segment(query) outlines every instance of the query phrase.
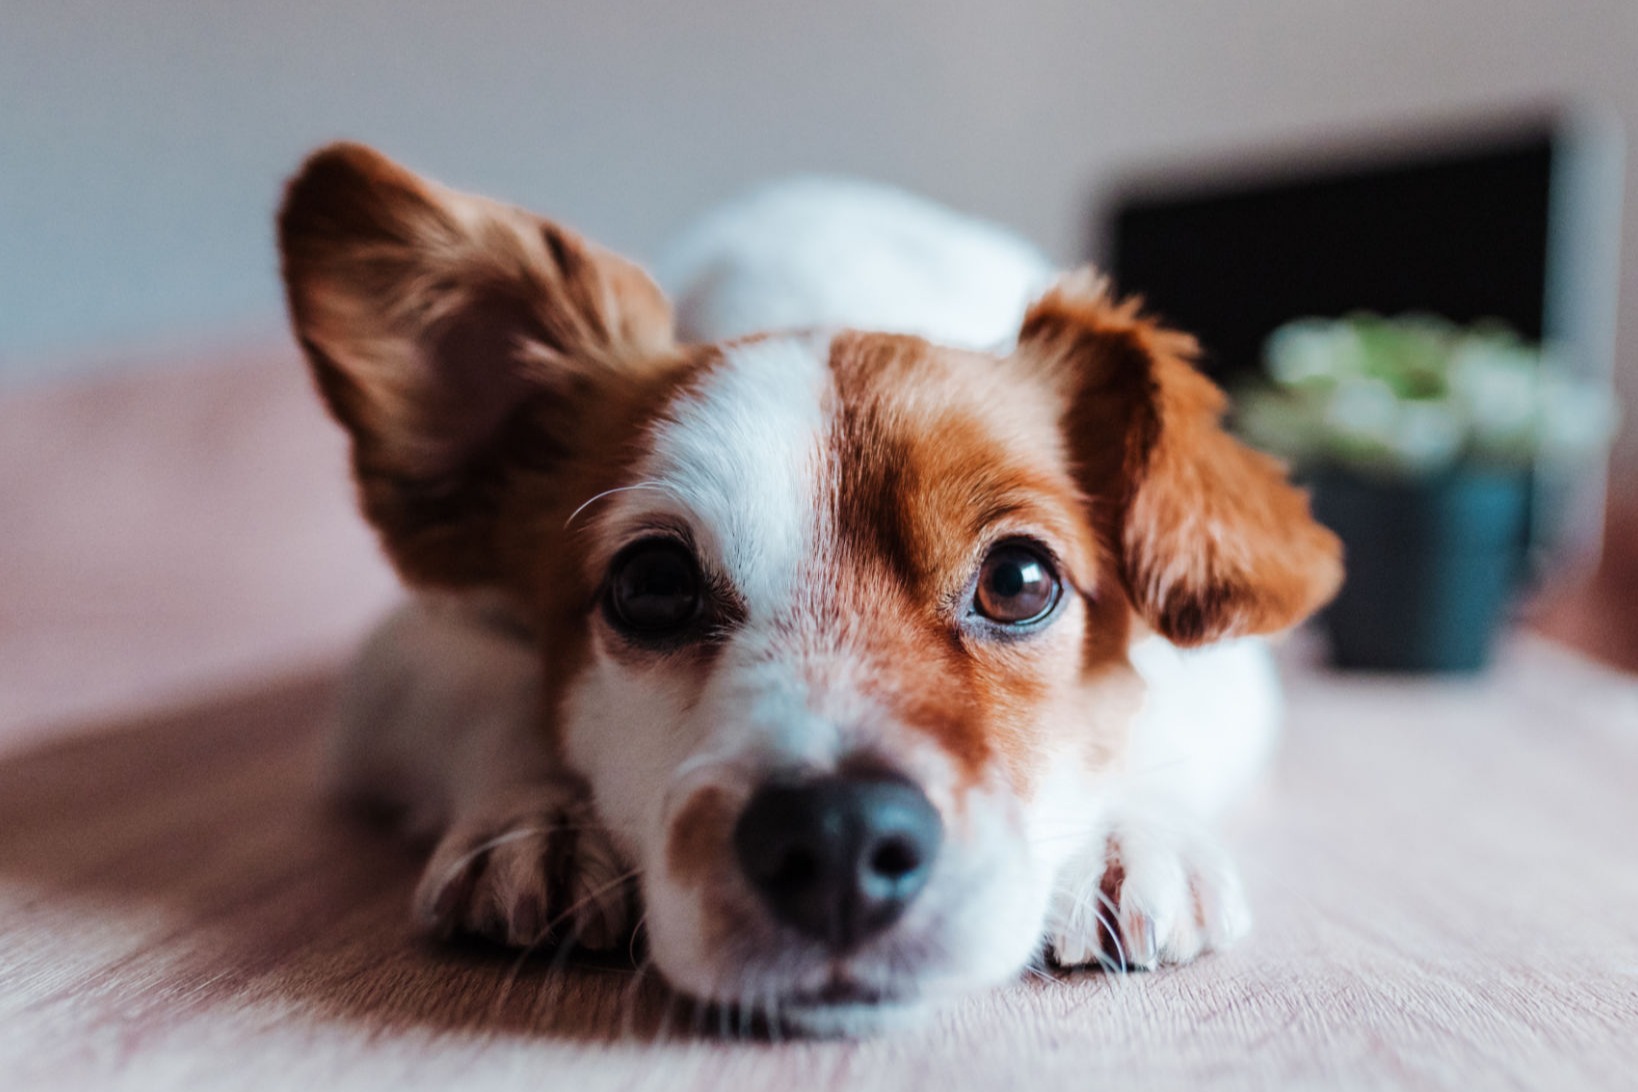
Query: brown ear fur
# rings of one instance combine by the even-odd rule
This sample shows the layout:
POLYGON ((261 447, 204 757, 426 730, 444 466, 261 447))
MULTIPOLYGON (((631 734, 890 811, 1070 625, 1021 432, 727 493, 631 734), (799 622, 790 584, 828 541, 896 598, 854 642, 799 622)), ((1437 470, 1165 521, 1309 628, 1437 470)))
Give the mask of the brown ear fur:
POLYGON ((412 583, 454 585, 481 583, 494 579, 490 524, 509 449, 527 451, 536 464, 553 456, 549 407, 608 372, 669 349, 672 341, 670 307, 641 269, 563 229, 520 210, 439 187, 360 145, 335 144, 312 155, 288 185, 277 223, 291 321, 330 411, 350 431, 361 502, 403 576, 412 583))
POLYGON ((1282 464, 1241 444, 1220 427, 1226 401, 1221 391, 1194 368, 1196 342, 1141 315, 1139 300, 1116 301, 1090 269, 1066 277, 1030 309, 1020 333, 1020 353, 1050 368, 1071 394, 1065 430, 1101 534, 1119 558, 1123 582, 1134 607, 1153 629, 1179 645, 1196 645, 1226 637, 1277 631, 1295 625, 1329 600, 1342 581, 1341 548, 1337 538, 1313 519, 1305 493, 1289 484, 1282 464))

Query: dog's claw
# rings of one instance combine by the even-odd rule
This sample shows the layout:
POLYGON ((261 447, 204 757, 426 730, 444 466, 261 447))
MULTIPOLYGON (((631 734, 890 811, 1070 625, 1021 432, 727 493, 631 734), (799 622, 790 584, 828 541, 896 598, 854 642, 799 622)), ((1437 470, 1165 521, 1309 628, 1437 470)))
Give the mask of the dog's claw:
POLYGON ((1102 965, 1127 970, 1149 970, 1164 965, 1188 962, 1205 952, 1225 948, 1249 931, 1250 914, 1236 869, 1213 839, 1202 832, 1132 824, 1116 826, 1105 843, 1066 866, 1054 897, 1049 929, 1050 952, 1060 966, 1102 965))

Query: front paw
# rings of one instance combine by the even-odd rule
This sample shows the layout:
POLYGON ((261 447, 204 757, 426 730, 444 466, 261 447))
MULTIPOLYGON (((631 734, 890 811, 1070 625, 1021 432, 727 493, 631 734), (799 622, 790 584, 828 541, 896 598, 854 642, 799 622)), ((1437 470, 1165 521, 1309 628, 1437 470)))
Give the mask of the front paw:
POLYGON ((633 927, 631 874, 584 804, 554 800, 548 796, 494 809, 453 824, 436 845, 415 892, 413 913, 418 924, 435 935, 473 934, 510 946, 529 947, 548 942, 570 942, 589 949, 611 949, 629 936, 633 927))
POLYGON ((1051 956, 1062 967, 1099 964, 1119 970, 1142 969, 1188 962, 1205 952, 1224 949, 1247 933, 1252 920, 1237 868, 1211 835, 1204 832, 1170 826, 1156 820, 1132 820, 1114 824, 1107 837, 1071 862, 1061 875, 1051 903, 1048 934, 1051 956))

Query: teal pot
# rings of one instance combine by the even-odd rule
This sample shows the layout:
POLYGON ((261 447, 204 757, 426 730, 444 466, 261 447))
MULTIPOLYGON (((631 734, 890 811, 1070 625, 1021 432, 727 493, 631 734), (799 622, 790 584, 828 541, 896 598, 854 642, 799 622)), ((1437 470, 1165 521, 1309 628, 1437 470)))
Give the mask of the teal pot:
POLYGON ((1314 514, 1340 536, 1346 548, 1347 577, 1341 592, 1322 618, 1330 637, 1332 660, 1338 667, 1409 672, 1475 672, 1486 665, 1523 568, 1529 480, 1525 474, 1465 470, 1425 479, 1378 479, 1330 469, 1312 477, 1314 514))

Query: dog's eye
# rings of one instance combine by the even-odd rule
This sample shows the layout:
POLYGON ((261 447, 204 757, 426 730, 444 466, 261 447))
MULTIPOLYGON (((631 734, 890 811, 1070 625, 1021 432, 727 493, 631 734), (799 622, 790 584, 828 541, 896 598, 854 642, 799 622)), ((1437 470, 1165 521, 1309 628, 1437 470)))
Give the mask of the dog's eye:
POLYGON ((982 616, 996 622, 1009 625, 1021 625, 1039 620, 1052 611, 1061 593, 1061 584, 1053 564, 1039 549, 1020 543, 1005 543, 994 548, 983 563, 974 594, 974 609, 982 616))
POLYGON ((618 555, 611 568, 607 603, 611 619, 620 627, 636 636, 653 637, 666 635, 685 628, 698 617, 702 603, 700 574, 691 553, 680 544, 672 540, 655 539, 637 542, 618 555))

